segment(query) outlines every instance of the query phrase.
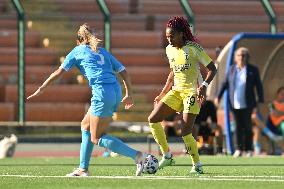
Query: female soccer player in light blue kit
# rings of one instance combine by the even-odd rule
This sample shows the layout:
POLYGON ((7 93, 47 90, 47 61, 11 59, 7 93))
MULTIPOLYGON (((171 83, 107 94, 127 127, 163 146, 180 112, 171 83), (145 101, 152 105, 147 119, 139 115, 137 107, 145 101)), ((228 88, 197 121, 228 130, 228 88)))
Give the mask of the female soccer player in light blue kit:
POLYGON ((49 76, 49 78, 31 95, 26 99, 29 99, 40 94, 48 85, 66 71, 67 71, 76 66, 84 76, 88 79, 89 85, 92 91, 91 105, 87 113, 81 122, 82 140, 80 154, 80 166, 71 173, 65 176, 89 176, 88 167, 94 144, 109 149, 114 152, 131 158, 136 162, 137 166, 136 175, 140 176, 143 170, 143 165, 145 161, 146 154, 131 148, 117 138, 111 136, 106 134, 106 130, 112 120, 113 112, 117 111, 120 102, 124 102, 126 110, 133 106, 132 92, 130 80, 125 68, 119 61, 103 48, 96 47, 100 41, 94 35, 87 24, 83 24, 79 29, 77 35, 77 46, 69 53, 61 66, 49 76), (126 93, 123 99, 120 84, 115 74, 116 72, 122 77, 126 93))

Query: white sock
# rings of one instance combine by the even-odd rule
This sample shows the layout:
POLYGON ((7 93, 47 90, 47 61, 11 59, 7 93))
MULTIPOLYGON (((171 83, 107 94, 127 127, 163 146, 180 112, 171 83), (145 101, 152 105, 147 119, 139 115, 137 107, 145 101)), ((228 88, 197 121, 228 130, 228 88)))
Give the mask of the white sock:
POLYGON ((170 152, 168 152, 164 154, 164 156, 167 160, 168 159, 172 158, 172 153, 170 152))
POLYGON ((193 166, 201 167, 199 166, 203 166, 202 165, 200 161, 199 161, 193 166))

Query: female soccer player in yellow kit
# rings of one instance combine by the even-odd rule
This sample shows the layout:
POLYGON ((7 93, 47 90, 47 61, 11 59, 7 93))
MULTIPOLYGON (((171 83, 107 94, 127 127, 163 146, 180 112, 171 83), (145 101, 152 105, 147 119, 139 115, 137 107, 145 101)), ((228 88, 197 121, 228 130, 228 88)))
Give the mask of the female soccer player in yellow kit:
POLYGON ((175 112, 183 112, 183 125, 181 133, 183 139, 192 160, 193 165, 190 172, 202 174, 203 172, 199 157, 197 145, 192 133, 192 129, 196 117, 200 110, 200 106, 206 98, 206 90, 216 73, 216 68, 211 58, 207 55, 203 49, 196 41, 191 32, 188 22, 182 17, 175 17, 167 22, 166 37, 169 43, 169 44, 166 48, 166 52, 169 62, 171 70, 169 74, 165 85, 160 94, 156 97, 154 101, 156 105, 148 118, 149 123, 151 130, 156 142, 159 144, 163 157, 159 164, 160 169, 166 166, 172 165, 174 164, 173 155, 170 153, 164 130, 163 129, 160 122, 167 117, 175 112), (208 68, 208 72, 202 85, 198 86, 199 62, 208 68))

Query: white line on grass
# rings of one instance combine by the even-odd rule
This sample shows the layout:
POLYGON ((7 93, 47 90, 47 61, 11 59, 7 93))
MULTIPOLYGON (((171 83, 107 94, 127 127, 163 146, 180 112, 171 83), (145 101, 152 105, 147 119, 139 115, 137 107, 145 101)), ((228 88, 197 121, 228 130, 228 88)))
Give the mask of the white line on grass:
POLYGON ((13 175, 3 174, 5 175, 0 175, 0 177, 8 177, 29 178, 87 178, 92 179, 90 178, 101 179, 124 179, 145 180, 169 180, 167 179, 176 180, 203 180, 208 181, 206 180, 221 181, 245 181, 252 182, 250 181, 267 182, 284 182, 284 176, 198 176, 194 177, 178 176, 139 176, 141 177, 133 176, 96 176, 80 177, 76 177, 56 176, 46 176, 26 175, 13 175))

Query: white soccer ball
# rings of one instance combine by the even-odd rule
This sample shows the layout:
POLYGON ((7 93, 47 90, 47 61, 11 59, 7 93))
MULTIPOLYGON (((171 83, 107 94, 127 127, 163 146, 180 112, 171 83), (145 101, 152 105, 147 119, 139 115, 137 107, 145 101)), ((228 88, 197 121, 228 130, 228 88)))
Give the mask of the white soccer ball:
POLYGON ((146 160, 144 164, 143 173, 154 174, 156 173, 159 167, 159 163, 157 158, 154 155, 148 154, 146 158, 146 160))

